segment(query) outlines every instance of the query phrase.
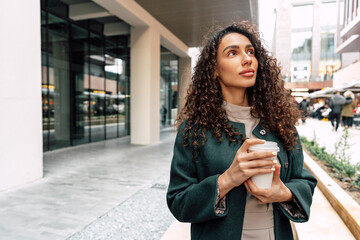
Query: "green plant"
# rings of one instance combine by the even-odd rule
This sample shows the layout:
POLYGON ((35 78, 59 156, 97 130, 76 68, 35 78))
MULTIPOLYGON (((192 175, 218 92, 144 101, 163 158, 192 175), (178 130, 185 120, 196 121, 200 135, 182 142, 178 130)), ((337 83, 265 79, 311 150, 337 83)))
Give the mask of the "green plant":
POLYGON ((352 184, 360 187, 360 174, 358 174, 354 181, 351 182, 352 184))
POLYGON ((340 140, 335 144, 335 157, 340 161, 341 165, 338 170, 343 171, 346 175, 346 176, 351 178, 356 176, 355 175, 357 171, 356 170, 356 166, 350 163, 351 158, 350 157, 347 152, 347 150, 351 147, 349 143, 349 130, 345 129, 342 135, 340 140))
POLYGON ((360 186, 360 175, 359 177, 360 169, 360 164, 353 165, 350 161, 350 157, 346 151, 350 148, 349 139, 349 134, 347 130, 345 130, 340 140, 335 145, 335 154, 328 154, 325 147, 320 147, 317 142, 315 134, 313 140, 309 141, 306 137, 302 136, 300 139, 305 149, 306 149, 318 159, 325 163, 325 165, 329 167, 333 172, 333 176, 341 180, 345 178, 350 178, 353 185, 360 186))
POLYGON ((340 140, 336 143, 335 144, 335 153, 336 158, 342 162, 350 162, 350 157, 347 153, 347 150, 350 149, 349 138, 349 131, 346 129, 345 129, 342 135, 340 140))

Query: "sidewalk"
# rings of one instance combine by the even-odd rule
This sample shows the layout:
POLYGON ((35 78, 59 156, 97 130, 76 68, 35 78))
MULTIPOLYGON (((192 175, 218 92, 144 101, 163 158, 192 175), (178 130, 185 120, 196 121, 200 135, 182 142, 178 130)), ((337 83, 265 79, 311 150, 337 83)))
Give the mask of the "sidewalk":
POLYGON ((142 146, 130 145, 128 137, 85 145, 44 153, 44 178, 16 189, 0 192, 0 240, 46 240, 81 239, 88 240, 92 239, 151 240, 159 240, 174 219, 166 206, 165 198, 175 133, 169 130, 161 132, 161 142, 151 146, 142 146))

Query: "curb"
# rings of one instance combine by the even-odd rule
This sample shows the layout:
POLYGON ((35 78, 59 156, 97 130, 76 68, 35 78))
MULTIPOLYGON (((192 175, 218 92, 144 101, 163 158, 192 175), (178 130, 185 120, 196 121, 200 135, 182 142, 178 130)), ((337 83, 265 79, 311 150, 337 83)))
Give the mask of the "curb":
POLYGON ((317 178, 318 182, 318 186, 322 193, 323 193, 334 209, 354 236, 360 236, 360 205, 347 194, 323 169, 304 151, 304 164, 307 169, 317 178))

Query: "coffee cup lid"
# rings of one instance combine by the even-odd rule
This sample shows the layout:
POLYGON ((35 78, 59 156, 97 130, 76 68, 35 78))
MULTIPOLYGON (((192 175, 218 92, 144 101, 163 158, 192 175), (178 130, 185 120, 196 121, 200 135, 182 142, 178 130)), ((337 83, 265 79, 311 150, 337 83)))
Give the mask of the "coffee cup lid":
POLYGON ((263 144, 258 144, 250 146, 249 149, 251 151, 274 151, 279 152, 280 150, 277 144, 277 142, 267 141, 263 144))

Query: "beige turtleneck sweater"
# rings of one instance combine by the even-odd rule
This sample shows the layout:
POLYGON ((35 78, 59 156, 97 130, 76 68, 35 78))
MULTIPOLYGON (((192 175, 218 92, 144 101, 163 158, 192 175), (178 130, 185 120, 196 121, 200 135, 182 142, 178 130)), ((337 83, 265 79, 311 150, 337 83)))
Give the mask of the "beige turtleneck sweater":
MULTIPOLYGON (((273 209, 272 204, 259 204, 255 197, 248 193, 247 196, 242 236, 242 240, 274 240, 274 228, 273 209)), ((250 113, 251 107, 247 107, 235 105, 224 101, 223 107, 227 114, 230 121, 243 123, 245 126, 245 133, 247 138, 257 138, 252 133, 253 129, 260 123, 260 119, 252 117, 250 113)))

